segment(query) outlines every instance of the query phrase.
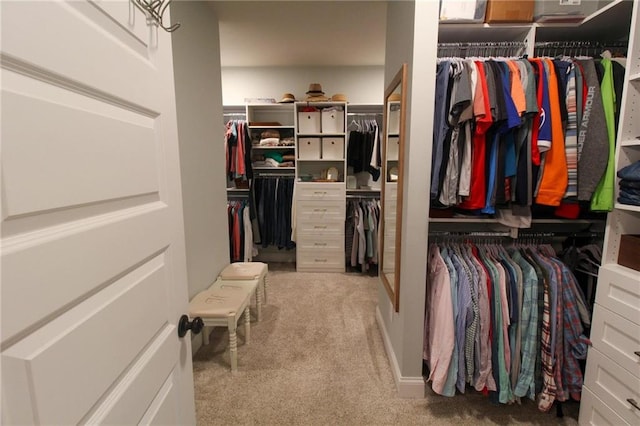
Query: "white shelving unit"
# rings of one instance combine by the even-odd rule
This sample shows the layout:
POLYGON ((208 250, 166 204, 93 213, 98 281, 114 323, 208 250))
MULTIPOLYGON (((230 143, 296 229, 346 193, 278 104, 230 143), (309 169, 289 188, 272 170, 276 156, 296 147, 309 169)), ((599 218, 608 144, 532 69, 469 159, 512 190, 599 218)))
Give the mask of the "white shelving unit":
POLYGON ((296 172, 296 265, 298 271, 345 272, 345 225, 346 203, 346 128, 347 104, 343 102, 296 102, 295 107, 295 118, 297 163, 296 172), (341 107, 343 111, 331 111, 326 108, 341 107), (309 107, 313 107, 319 111, 305 111, 309 107))
MULTIPOLYGON (((295 164, 296 153, 295 144, 290 145, 272 146, 259 144, 262 132, 267 131, 276 131, 279 135, 280 139, 289 138, 295 141, 295 126, 294 107, 292 103, 288 104, 248 104, 245 106, 246 110, 246 119, 249 125, 249 130, 251 134, 253 143, 252 148, 252 160, 256 160, 268 153, 276 152, 285 155, 291 155, 295 164)), ((254 171, 269 173, 269 172, 286 173, 290 173, 294 176, 295 167, 269 167, 253 166, 254 171)))
MULTIPOLYGON (((589 350, 579 420, 580 424, 608 423, 615 424, 640 424, 640 284, 640 272, 618 264, 621 236, 625 234, 640 234, 640 207, 616 203, 613 210, 607 217, 602 265, 599 272, 595 304, 593 314, 591 339, 593 344, 589 350)), ((640 159, 640 80, 640 28, 639 3, 635 0, 632 11, 625 81, 617 140, 615 162, 618 170, 640 159)), ((616 184, 616 199, 619 191, 616 184)))

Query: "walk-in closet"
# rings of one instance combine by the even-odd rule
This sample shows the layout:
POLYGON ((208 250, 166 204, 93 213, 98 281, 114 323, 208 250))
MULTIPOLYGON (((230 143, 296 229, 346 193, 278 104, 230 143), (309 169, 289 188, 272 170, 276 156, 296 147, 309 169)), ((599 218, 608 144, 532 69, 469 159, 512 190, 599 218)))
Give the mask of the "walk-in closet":
MULTIPOLYGON (((515 7, 510 17, 499 13, 505 2, 489 2, 484 23, 486 2, 476 2, 475 12, 445 0, 440 8, 432 4, 388 4, 386 13, 385 90, 402 62, 409 65, 405 127, 401 201, 388 180, 372 190, 368 182, 332 193, 331 186, 316 185, 317 194, 326 193, 336 204, 303 205, 296 217, 317 216, 312 225, 325 227, 334 219, 350 228, 351 217, 386 215, 379 202, 361 199, 379 188, 395 197, 385 203, 394 220, 377 226, 379 238, 398 248, 375 270, 384 284, 387 267, 390 284, 380 286, 377 316, 400 396, 418 397, 432 393, 454 397, 474 389, 489 394, 488 402, 510 404, 529 397, 541 410, 563 415, 563 401, 581 401, 581 418, 588 419, 614 404, 595 378, 599 368, 618 363, 612 349, 640 340, 635 331, 630 341, 617 340, 610 349, 588 337, 594 330, 601 341, 603 322, 619 332, 621 323, 634 319, 615 315, 598 285, 618 271, 617 285, 630 289, 633 270, 616 267, 620 235, 638 233, 638 219, 628 198, 618 202, 617 170, 638 161, 633 120, 635 88, 637 6, 631 1, 584 2, 567 13, 552 2, 536 2, 537 22, 515 7), (543 291, 523 295, 522 274, 542 283, 544 267, 555 264, 559 269, 556 307, 543 321, 543 291), (506 274, 508 288, 483 284, 484 296, 477 293, 480 271, 506 274), (557 325, 575 323, 573 332, 550 331, 554 347, 540 335, 540 329, 557 325), (486 343, 492 334, 494 370, 481 347, 480 330, 486 343), (421 22, 411 30, 399 30, 404 21, 421 22), (523 326, 535 344, 523 347, 523 326), (602 350, 611 356, 606 362, 597 357, 602 350), (504 292, 501 304, 491 290, 504 292), (437 288, 446 280, 450 294, 437 288), (444 330, 449 330, 453 340, 442 339, 444 330), (501 259, 500 267, 484 256, 501 259), (437 323, 442 316, 456 320, 437 323), (492 124, 505 121, 502 128, 492 124)), ((378 125, 385 151, 379 163, 383 181, 398 159, 397 129, 390 132, 388 104, 381 95, 378 106, 347 102, 338 137, 346 137, 339 160, 364 172, 349 155, 358 155, 352 142, 363 140, 366 124, 354 120, 361 114, 378 125)), ((358 254, 354 246, 359 238, 336 228, 336 238, 302 237, 295 250, 315 249, 312 261, 327 263, 322 268, 307 267, 310 258, 291 256, 299 271, 327 270, 346 271, 357 265, 364 271, 377 246, 358 254), (322 254, 321 246, 342 253, 339 264, 322 254)), ((298 130, 300 114, 283 120, 304 143, 319 147, 311 157, 297 144, 286 148, 295 154, 294 174, 301 193, 312 178, 299 171, 322 159, 322 143, 320 127, 305 135, 298 130)), ((245 107, 226 105, 225 123, 236 114, 249 114, 264 93, 260 92, 245 107)), ((338 182, 347 182, 351 173, 339 162, 338 182)), ((629 416, 623 420, 633 424, 633 402, 628 402, 629 416)), ((630 378, 619 376, 617 382, 633 388, 630 378)), ((627 366, 631 377, 639 375, 636 367, 627 366)), ((625 400, 637 401, 639 396, 632 391, 625 400)), ((293 103, 296 114, 307 103, 293 103)), ((626 357, 637 357, 628 347, 626 357)), ((287 109, 286 103, 271 109, 287 109)), ((350 93, 348 85, 339 91, 350 93)))
POLYGON ((2 422, 9 424, 530 424, 631 425, 640 423, 640 0, 219 1, 126 0, 99 2, 90 1, 0 2, 2 25, 2 422))

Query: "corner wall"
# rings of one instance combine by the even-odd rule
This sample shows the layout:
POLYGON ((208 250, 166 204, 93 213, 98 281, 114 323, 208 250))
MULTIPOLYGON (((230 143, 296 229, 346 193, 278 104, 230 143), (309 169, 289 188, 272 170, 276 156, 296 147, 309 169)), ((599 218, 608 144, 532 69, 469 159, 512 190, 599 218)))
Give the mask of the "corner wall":
POLYGON ((179 22, 183 25, 172 36, 176 99, 185 232, 189 299, 210 285, 229 260, 228 233, 226 206, 225 167, 225 155, 223 142, 222 95, 219 44, 218 20, 212 8, 205 2, 173 2, 171 6, 172 21, 179 22))
POLYGON ((387 38, 385 68, 385 85, 389 83, 405 61, 408 65, 407 123, 405 128, 404 187, 402 226, 399 313, 395 313, 383 284, 379 283, 379 301, 377 319, 380 324, 400 397, 423 398, 425 388, 422 376, 422 357, 426 284, 429 197, 428 190, 431 163, 431 138, 433 123, 434 98, 438 27, 438 2, 427 1, 403 2, 389 2, 387 18, 387 38))

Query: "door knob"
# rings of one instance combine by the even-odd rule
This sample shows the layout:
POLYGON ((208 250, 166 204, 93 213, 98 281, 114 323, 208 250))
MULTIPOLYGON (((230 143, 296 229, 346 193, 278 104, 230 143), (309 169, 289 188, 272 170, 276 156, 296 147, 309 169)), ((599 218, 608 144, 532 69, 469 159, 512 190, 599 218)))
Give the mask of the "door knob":
POLYGON ((180 338, 184 337, 189 329, 194 334, 199 334, 203 328, 204 324, 203 320, 199 317, 195 317, 192 321, 189 321, 189 317, 186 315, 182 315, 179 321, 178 326, 178 334, 180 338))

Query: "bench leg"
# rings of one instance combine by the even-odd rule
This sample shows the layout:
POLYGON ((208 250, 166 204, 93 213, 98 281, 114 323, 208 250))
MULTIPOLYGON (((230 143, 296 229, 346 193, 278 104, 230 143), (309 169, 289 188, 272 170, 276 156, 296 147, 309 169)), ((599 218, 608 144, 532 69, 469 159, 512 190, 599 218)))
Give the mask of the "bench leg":
POLYGON ((264 293, 264 304, 267 304, 267 275, 265 275, 262 280, 262 289, 264 293))
POLYGON ((249 345, 250 339, 250 310, 249 306, 247 306, 244 312, 245 326, 245 343, 249 345))
POLYGON ((262 301, 260 285, 256 289, 256 303, 257 317, 257 321, 260 321, 261 319, 262 301))
POLYGON ((236 322, 234 316, 229 316, 228 321, 229 339, 230 353, 230 357, 231 369, 232 373, 237 373, 237 345, 236 322))
POLYGON ((203 328, 202 334, 203 332, 203 345, 208 345, 210 341, 210 336, 211 328, 206 326, 203 328))

